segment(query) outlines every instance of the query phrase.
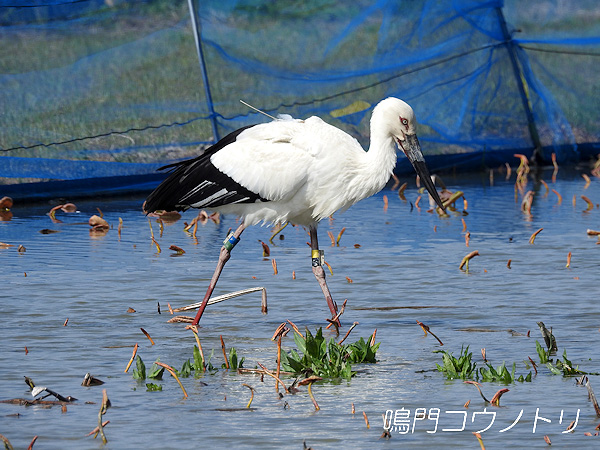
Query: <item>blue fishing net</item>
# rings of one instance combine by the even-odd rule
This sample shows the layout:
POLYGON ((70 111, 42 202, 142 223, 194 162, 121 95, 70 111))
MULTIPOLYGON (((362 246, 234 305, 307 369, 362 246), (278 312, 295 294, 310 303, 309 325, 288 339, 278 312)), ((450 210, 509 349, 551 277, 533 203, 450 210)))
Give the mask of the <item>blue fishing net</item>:
MULTIPOLYGON (((369 117, 374 104, 388 96, 400 97, 413 106, 419 123, 419 139, 431 169, 495 167, 515 160, 513 153, 536 154, 546 163, 554 152, 559 163, 581 160, 599 152, 600 138, 599 118, 600 78, 596 75, 600 53, 600 7, 596 0, 565 2, 557 0, 433 0, 425 1, 391 0, 342 2, 331 0, 221 0, 217 1, 117 0, 48 0, 28 1, 0 0, 0 179, 2 183, 111 177, 119 180, 153 173, 160 165, 195 155, 199 149, 243 125, 271 120, 240 103, 240 99, 271 115, 288 114, 300 118, 316 115, 354 135, 367 149, 369 140, 369 117)), ((400 157, 398 171, 408 170, 408 164, 400 157)))

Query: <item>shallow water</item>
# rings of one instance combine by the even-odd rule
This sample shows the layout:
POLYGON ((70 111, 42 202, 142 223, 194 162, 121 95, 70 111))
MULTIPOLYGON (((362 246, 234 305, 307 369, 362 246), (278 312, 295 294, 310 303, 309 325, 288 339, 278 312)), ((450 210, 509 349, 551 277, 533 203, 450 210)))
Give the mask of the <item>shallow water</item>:
MULTIPOLYGON (((210 222, 198 229, 197 242, 181 228, 196 215, 187 211, 183 219, 160 232, 156 221, 152 226, 162 253, 151 242, 148 220, 141 211, 142 198, 78 201, 79 214, 56 213, 62 223, 52 223, 47 213, 52 205, 14 206, 12 221, 0 223, 0 241, 16 246, 0 250, 2 285, 0 303, 3 313, 0 399, 31 398, 22 376, 29 376, 39 385, 79 399, 63 413, 60 407, 0 405, 0 431, 17 448, 26 448, 34 434, 39 436, 35 448, 103 448, 101 441, 84 436, 96 426, 103 387, 113 404, 105 416, 108 448, 188 448, 202 444, 212 447, 261 448, 302 448, 303 441, 314 448, 391 448, 405 443, 411 448, 475 448, 479 445, 471 432, 485 429, 496 412, 493 425, 481 435, 487 448, 542 448, 547 434, 555 448, 593 448, 599 438, 584 436, 599 423, 584 387, 576 386, 574 379, 551 374, 543 364, 531 383, 482 383, 487 399, 504 386, 508 389, 497 408, 485 403, 472 385, 446 378, 434 369, 442 357, 433 351, 443 349, 457 354, 468 344, 479 367, 484 365, 479 350, 484 347, 493 365, 517 363, 517 375, 533 370, 523 362, 529 357, 539 363, 534 341, 543 342, 536 321, 553 328, 561 356, 565 348, 572 363, 589 372, 599 372, 600 305, 597 299, 600 245, 585 230, 600 229, 598 206, 586 213, 581 194, 600 202, 600 181, 594 178, 587 189, 580 172, 560 170, 557 182, 551 183, 551 171, 542 176, 563 198, 562 205, 544 186, 530 182, 527 189, 537 189, 531 217, 524 214, 515 198, 514 173, 509 181, 497 173, 492 184, 487 175, 444 179, 450 191, 463 190, 468 201, 468 213, 442 218, 414 205, 418 194, 411 180, 404 203, 389 189, 320 224, 320 244, 333 271, 327 282, 339 305, 348 298, 342 334, 354 320, 360 323, 347 340, 368 336, 377 328, 378 364, 355 366, 360 372, 348 382, 314 384, 312 389, 321 409, 316 411, 304 387, 299 393, 278 398, 271 378, 220 371, 181 379, 189 395, 185 400, 178 385, 167 373, 160 382, 164 390, 153 393, 124 370, 136 342, 147 369, 156 358, 179 369, 192 354, 194 336, 180 324, 168 324, 167 302, 176 307, 201 300, 214 267, 221 243, 228 229, 237 225, 234 217, 224 217, 220 225, 210 222), (383 413, 408 408, 411 431, 404 435, 394 430, 390 441, 381 438, 383 413), (90 234, 87 219, 100 208, 113 228, 104 236, 90 234), (87 371, 106 382, 102 387, 80 387, 87 371), (474 249, 481 254, 471 261, 468 273, 457 268, 465 255, 474 249), (425 336, 415 320, 423 321, 444 343, 443 347, 431 336, 425 336), (347 227, 338 247, 330 246, 327 230, 336 236, 342 227, 347 227), (250 397, 245 382, 256 389, 252 410, 243 410, 250 397), (580 410, 575 432, 562 433, 580 410), (417 408, 426 410, 429 418, 413 422, 417 408), (527 242, 532 232, 543 227, 533 246, 527 242), (173 243, 187 252, 178 257, 169 248, 173 243), (471 237, 468 249, 465 244, 463 217, 471 237), (141 326, 152 336, 155 346, 140 332, 141 326), (120 239, 117 232, 119 217, 124 221, 120 239), (390 198, 387 212, 383 207, 383 194, 390 198), (565 268, 568 252, 572 252, 571 268, 565 268), (434 432, 436 408, 440 409, 438 427, 434 432), (369 430, 364 423, 363 410, 371 421, 369 430), (60 232, 42 234, 42 228, 60 232), (535 420, 536 414, 552 421, 535 420)), ((258 362, 274 368, 277 346, 269 339, 279 324, 288 319, 312 331, 324 325, 329 311, 311 271, 306 231, 288 226, 271 247, 271 257, 263 258, 259 240, 269 241, 270 229, 258 227, 247 229, 219 281, 215 295, 256 286, 267 287, 269 312, 261 315, 259 292, 209 306, 201 321, 200 339, 207 355, 214 348, 213 366, 223 363, 219 337, 246 359, 244 366, 252 369, 258 362), (273 275, 272 258, 277 259, 278 275, 273 275)), ((600 396, 600 377, 591 375, 590 382, 600 396)), ((282 343, 287 350, 295 347, 290 333, 282 343)))

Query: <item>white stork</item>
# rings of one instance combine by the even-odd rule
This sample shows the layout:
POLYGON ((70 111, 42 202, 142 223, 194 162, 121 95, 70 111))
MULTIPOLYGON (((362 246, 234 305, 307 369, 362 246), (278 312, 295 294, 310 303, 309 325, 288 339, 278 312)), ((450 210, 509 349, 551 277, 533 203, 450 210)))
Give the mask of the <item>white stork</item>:
POLYGON ((355 203, 380 191, 389 180, 397 161, 396 144, 408 158, 436 203, 443 209, 443 205, 432 181, 417 139, 414 112, 410 106, 401 100, 390 97, 380 102, 373 110, 370 126, 370 148, 366 153, 358 141, 343 131, 314 116, 305 120, 283 119, 245 127, 231 133, 195 158, 169 165, 172 173, 148 197, 144 206, 145 212, 183 210, 190 208, 206 208, 243 217, 240 226, 224 242, 216 269, 193 324, 198 324, 223 268, 245 227, 263 222, 269 224, 290 222, 308 227, 311 239, 312 268, 324 294, 333 318, 337 313, 337 307, 326 284, 317 237, 318 222, 339 210, 345 210, 355 203))

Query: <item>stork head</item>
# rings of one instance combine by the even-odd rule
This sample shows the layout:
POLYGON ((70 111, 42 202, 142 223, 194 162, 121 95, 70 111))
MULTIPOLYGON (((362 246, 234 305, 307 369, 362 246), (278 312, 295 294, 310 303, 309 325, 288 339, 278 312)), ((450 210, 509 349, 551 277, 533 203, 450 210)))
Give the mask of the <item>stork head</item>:
POLYGON ((432 197, 439 207, 444 210, 443 202, 441 200, 433 182, 420 147, 416 132, 416 121, 414 113, 412 109, 408 104, 401 100, 393 97, 389 97, 378 104, 373 113, 373 117, 379 116, 383 126, 389 131, 398 147, 406 156, 413 166, 416 172, 432 197))

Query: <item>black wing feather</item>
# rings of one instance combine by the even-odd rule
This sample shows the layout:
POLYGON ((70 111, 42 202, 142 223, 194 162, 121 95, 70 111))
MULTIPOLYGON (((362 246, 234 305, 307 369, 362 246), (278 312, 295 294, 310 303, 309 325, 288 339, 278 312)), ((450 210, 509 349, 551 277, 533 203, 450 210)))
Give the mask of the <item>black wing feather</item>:
POLYGON ((170 174, 146 199, 144 209, 147 213, 160 210, 169 211, 180 211, 188 209, 192 206, 211 208, 233 203, 252 203, 258 201, 267 201, 259 195, 249 190, 218 170, 210 161, 210 157, 218 151, 235 141, 240 133, 255 125, 250 125, 237 130, 229 134, 212 146, 207 149, 198 157, 161 167, 159 170, 170 169, 170 174))

